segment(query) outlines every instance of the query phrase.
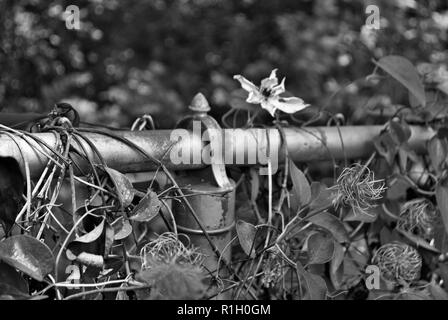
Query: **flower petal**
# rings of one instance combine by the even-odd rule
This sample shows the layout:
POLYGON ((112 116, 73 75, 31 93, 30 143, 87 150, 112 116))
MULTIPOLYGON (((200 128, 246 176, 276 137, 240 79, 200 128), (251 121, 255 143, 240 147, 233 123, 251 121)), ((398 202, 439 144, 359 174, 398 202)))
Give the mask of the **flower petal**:
POLYGON ((272 88, 271 95, 273 96, 277 96, 285 92, 285 78, 283 78, 280 84, 272 88))
POLYGON ((295 97, 290 97, 286 98, 280 97, 271 97, 268 102, 274 106, 277 109, 289 114, 294 113, 303 109, 309 106, 309 104, 305 104, 303 100, 299 98, 295 97))
POLYGON ((246 102, 254 104, 260 104, 264 99, 263 95, 258 91, 250 91, 248 96, 246 100, 246 102))
POLYGON ((261 107, 266 110, 270 113, 273 118, 275 115, 276 108, 275 105, 270 102, 271 99, 267 99, 269 100, 263 100, 261 103, 261 107))
POLYGON ((278 69, 277 68, 272 70, 270 75, 269 78, 270 79, 274 79, 278 80, 277 79, 276 73, 278 69))
POLYGON ((277 69, 273 69, 271 73, 269 77, 270 78, 266 78, 261 81, 260 89, 262 92, 265 88, 266 89, 270 91, 276 86, 278 85, 278 79, 276 75, 277 69))
POLYGON ((259 91, 259 88, 251 82, 242 76, 240 75, 236 75, 233 77, 236 81, 237 79, 240 83, 242 88, 246 91, 251 92, 255 91, 259 91))

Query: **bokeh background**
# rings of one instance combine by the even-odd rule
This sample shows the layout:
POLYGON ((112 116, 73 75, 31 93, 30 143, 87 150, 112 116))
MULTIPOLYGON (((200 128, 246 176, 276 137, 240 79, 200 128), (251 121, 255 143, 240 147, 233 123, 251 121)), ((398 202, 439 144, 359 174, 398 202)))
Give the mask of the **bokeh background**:
MULTIPOLYGON (((445 64, 448 60, 448 0, 375 0, 361 1, 327 0, 306 1, 292 0, 272 1, 264 0, 128 0, 124 1, 112 0, 55 1, 39 0, 0 0, 0 107, 5 111, 20 112, 24 111, 47 112, 57 102, 64 100, 72 103, 86 121, 117 126, 128 126, 136 117, 145 113, 153 115, 159 127, 170 128, 187 110, 187 106, 196 92, 203 92, 212 104, 214 115, 221 115, 229 109, 229 94, 240 85, 231 78, 235 74, 241 74, 256 82, 267 76, 273 68, 279 68, 279 75, 287 77, 287 89, 293 94, 316 106, 328 105, 332 111, 357 107, 368 94, 361 87, 345 85, 370 73, 374 67, 372 60, 391 54, 403 55, 414 63, 445 64), (63 19, 64 8, 73 4, 81 8, 81 30, 68 30, 63 19), (381 17, 381 30, 375 31, 365 28, 365 7, 372 4, 379 5, 381 17), (334 96, 342 87, 343 93, 334 96)), ((375 91, 376 100, 382 101, 381 91, 375 91)))

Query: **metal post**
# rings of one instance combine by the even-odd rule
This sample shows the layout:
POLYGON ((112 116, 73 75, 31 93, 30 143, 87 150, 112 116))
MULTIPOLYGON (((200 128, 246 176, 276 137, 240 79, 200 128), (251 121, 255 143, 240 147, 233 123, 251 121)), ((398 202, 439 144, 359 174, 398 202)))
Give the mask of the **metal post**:
MULTIPOLYGON (((173 210, 179 231, 187 235, 192 245, 199 248, 206 257, 203 265, 208 271, 221 277, 227 276, 221 269, 220 260, 228 264, 231 260, 231 246, 232 232, 235 221, 235 185, 227 176, 224 163, 212 163, 210 167, 200 170, 196 170, 194 174, 188 174, 187 170, 184 175, 178 179, 178 183, 185 188, 184 192, 208 235, 208 239, 196 221, 179 201, 174 204, 173 210), (209 241, 210 239, 221 254, 221 257, 217 257, 209 241)), ((220 128, 217 122, 206 113, 210 110, 208 102, 202 94, 198 94, 194 98, 189 108, 194 113, 179 122, 178 127, 191 128, 195 121, 203 125, 203 131, 213 129, 219 132, 220 128)), ((212 281, 209 294, 215 295, 217 288, 212 281)), ((224 293, 217 298, 228 298, 224 293)), ((194 134, 202 136, 202 130, 194 134)), ((217 156, 213 152, 212 157, 217 156)))

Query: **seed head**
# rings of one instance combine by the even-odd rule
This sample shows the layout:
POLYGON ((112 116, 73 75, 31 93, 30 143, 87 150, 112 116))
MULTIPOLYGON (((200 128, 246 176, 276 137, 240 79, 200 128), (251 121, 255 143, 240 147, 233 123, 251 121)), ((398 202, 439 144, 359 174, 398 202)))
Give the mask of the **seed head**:
POLYGON ((384 180, 375 180, 373 172, 366 166, 357 163, 344 169, 337 180, 337 185, 336 185, 338 192, 337 196, 334 201, 335 205, 346 205, 352 207, 355 214, 359 213, 368 215, 367 210, 376 206, 376 201, 382 198, 382 194, 386 188, 385 185, 384 180))
POLYGON ((406 244, 398 242, 393 242, 381 246, 376 252, 372 260, 379 268, 383 277, 388 280, 400 284, 408 284, 419 279, 422 265, 422 259, 419 253, 412 247, 406 244))
POLYGON ((183 244, 174 233, 166 232, 161 235, 156 239, 150 242, 143 247, 140 254, 142 261, 142 269, 146 269, 150 268, 154 265, 174 263, 183 264, 188 264, 197 266, 201 265, 205 257, 202 253, 198 252, 196 248, 190 246, 188 247, 183 244))
POLYGON ((428 200, 424 198, 419 198, 406 202, 402 207, 400 213, 400 219, 397 225, 398 229, 411 233, 420 237, 428 241, 432 240, 434 233, 434 229, 437 218, 436 211, 433 204, 428 200))
POLYGON ((203 282, 204 276, 204 271, 201 266, 204 258, 205 257, 194 248, 185 246, 174 233, 167 232, 161 235, 156 239, 145 245, 141 251, 142 269, 137 275, 137 279, 151 285, 149 299, 174 299, 178 300, 191 299, 199 299, 203 297, 207 288, 203 282))

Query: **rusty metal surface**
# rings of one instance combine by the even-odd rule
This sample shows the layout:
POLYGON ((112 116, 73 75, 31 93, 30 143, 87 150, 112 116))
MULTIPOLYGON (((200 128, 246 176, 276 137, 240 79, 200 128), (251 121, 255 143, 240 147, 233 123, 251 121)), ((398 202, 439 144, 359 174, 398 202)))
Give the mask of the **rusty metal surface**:
MULTIPOLYGON (((176 180, 183 188, 185 196, 187 196, 190 203, 208 234, 218 250, 222 253, 222 259, 227 263, 231 261, 231 245, 232 233, 235 223, 235 193, 234 182, 231 181, 232 185, 232 189, 217 187, 210 177, 199 172, 198 174, 180 177, 176 180)), ((188 236, 190 244, 198 248, 206 257, 204 264, 207 269, 213 272, 219 268, 221 277, 228 271, 223 266, 222 261, 219 265, 219 260, 207 239, 197 223, 191 216, 181 201, 173 201, 173 211, 177 226, 178 231, 188 236)))
MULTIPOLYGON (((373 140, 382 130, 384 126, 347 126, 339 128, 345 149, 343 149, 337 127, 284 128, 289 154, 294 161, 301 162, 321 160, 344 159, 344 152, 349 159, 367 157, 373 150, 373 140)), ((122 172, 134 172, 149 171, 157 169, 157 164, 145 158, 142 154, 116 139, 96 133, 84 133, 93 142, 109 166, 122 172)), ((274 152, 280 150, 281 138, 277 129, 253 129, 241 130, 224 129, 223 134, 226 138, 224 150, 235 159, 244 159, 241 163, 236 164, 234 159, 232 165, 250 165, 246 159, 257 150, 265 151, 268 143, 267 138, 259 139, 269 135, 269 145, 274 152)), ((170 160, 169 151, 176 143, 171 136, 172 130, 156 130, 154 131, 125 131, 113 132, 130 140, 155 158, 160 159, 165 156, 162 162, 170 169, 177 170, 205 168, 205 163, 186 163, 175 164, 170 160)), ((24 162, 21 155, 25 156, 29 164, 31 173, 34 177, 40 174, 47 162, 46 157, 37 150, 41 150, 48 154, 49 151, 30 138, 18 138, 14 139, 4 134, 0 134, 0 156, 8 156, 16 158, 23 170, 24 162)), ((411 126, 412 135, 409 142, 410 146, 418 152, 423 151, 425 144, 435 133, 431 128, 411 126)), ((176 144, 182 144, 187 151, 200 150, 205 146, 200 136, 190 133, 187 138, 181 140, 176 144)), ((37 133, 33 135, 44 141, 51 147, 56 147, 58 138, 52 133, 37 133)), ((94 154, 87 143, 81 142, 93 158, 94 154)), ((87 165, 77 158, 82 167, 87 165)), ((283 158, 280 153, 279 159, 283 158)))

